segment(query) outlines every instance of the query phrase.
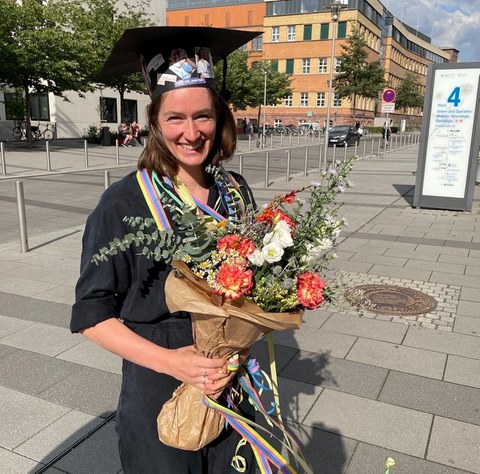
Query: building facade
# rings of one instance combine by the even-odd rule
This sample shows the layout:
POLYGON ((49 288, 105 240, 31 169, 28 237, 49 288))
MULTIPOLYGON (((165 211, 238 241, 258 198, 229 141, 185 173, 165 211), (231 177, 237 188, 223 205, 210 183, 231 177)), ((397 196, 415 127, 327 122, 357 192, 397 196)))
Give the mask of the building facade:
MULTIPOLYGON (((334 124, 353 123, 353 104, 347 99, 341 99, 333 93, 329 96, 329 84, 330 70, 338 71, 338 61, 343 45, 354 28, 366 39, 369 61, 379 60, 385 71, 385 79, 390 87, 396 88, 410 71, 417 74, 422 91, 425 86, 427 68, 430 63, 441 63, 455 60, 455 50, 435 47, 427 36, 401 22, 378 0, 341 0, 341 9, 338 21, 333 23, 330 10, 331 0, 265 0, 265 2, 224 0, 169 0, 167 7, 167 25, 206 25, 263 31, 263 37, 248 45, 251 62, 261 59, 270 61, 278 71, 288 74, 292 80, 292 94, 275 106, 266 106, 266 123, 270 125, 282 125, 317 122, 323 126, 326 122, 328 103, 331 107, 330 118, 334 124), (332 62, 332 35, 335 34, 333 57, 332 62)), ((355 120, 361 121, 364 126, 373 125, 381 114, 380 99, 357 98, 355 120)), ((389 114, 395 122, 407 117, 412 125, 420 122, 421 110, 407 110, 389 114)), ((237 121, 256 117, 256 110, 236 111, 237 121)))

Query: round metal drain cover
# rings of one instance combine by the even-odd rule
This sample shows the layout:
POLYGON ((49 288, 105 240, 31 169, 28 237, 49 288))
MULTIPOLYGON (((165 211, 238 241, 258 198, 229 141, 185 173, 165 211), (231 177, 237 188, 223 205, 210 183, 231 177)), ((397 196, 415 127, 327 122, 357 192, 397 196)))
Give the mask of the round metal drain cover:
POLYGON ((374 284, 370 285, 364 285, 356 286, 354 290, 363 292, 363 298, 373 305, 371 306, 367 304, 361 307, 371 312, 389 315, 401 315, 399 316, 417 315, 432 312, 437 306, 437 301, 432 297, 419 291, 394 285, 383 285, 374 284))

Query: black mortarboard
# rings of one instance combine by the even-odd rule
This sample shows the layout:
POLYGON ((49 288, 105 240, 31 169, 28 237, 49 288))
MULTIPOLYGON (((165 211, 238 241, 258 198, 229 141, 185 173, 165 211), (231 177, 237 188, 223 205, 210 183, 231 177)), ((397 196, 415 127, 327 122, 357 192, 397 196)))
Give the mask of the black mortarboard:
MULTIPOLYGON (((130 29, 126 30, 114 47, 103 67, 99 77, 106 78, 142 71, 152 99, 169 90, 173 90, 180 87, 207 87, 215 90, 215 84, 213 66, 219 61, 226 58, 229 54, 262 33, 246 31, 207 27, 189 27, 171 26, 159 27, 155 26, 130 29)), ((224 77, 227 71, 224 67, 224 77)))

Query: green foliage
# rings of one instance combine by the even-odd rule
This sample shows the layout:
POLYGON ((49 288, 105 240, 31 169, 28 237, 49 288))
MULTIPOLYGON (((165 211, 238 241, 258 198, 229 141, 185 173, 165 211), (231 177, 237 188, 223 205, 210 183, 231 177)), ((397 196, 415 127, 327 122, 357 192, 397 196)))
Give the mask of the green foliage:
POLYGON ((353 109, 353 117, 355 118, 357 97, 372 98, 377 98, 379 93, 384 87, 386 83, 384 79, 385 72, 378 61, 368 62, 367 43, 357 30, 353 30, 351 34, 348 38, 346 44, 342 44, 342 53, 339 59, 341 62, 339 73, 334 77, 332 86, 337 94, 342 98, 352 97, 353 109))
POLYGON ((8 98, 5 104, 7 117, 9 117, 15 120, 23 120, 26 114, 25 105, 23 94, 22 90, 17 88, 14 92, 9 93, 8 98))
POLYGON ((395 102, 398 109, 417 108, 423 109, 423 105, 424 99, 420 93, 420 89, 419 76, 411 72, 408 72, 406 76, 401 83, 397 90, 397 94, 395 102))
MULTIPOLYGON (((228 57, 227 82, 227 89, 231 92, 230 102, 234 110, 243 110, 249 107, 259 107, 264 101, 265 70, 267 73, 267 105, 275 105, 282 99, 292 93, 290 86, 291 80, 288 75, 274 71, 271 62, 267 61, 262 61, 256 64, 254 68, 249 68, 247 64, 248 52, 238 50, 231 53, 228 57)), ((222 73, 223 65, 221 61, 215 68, 215 75, 217 84, 222 84, 222 73)))
POLYGON ((100 144, 102 141, 102 129, 92 124, 87 129, 84 133, 83 137, 87 140, 88 143, 96 144, 100 144))

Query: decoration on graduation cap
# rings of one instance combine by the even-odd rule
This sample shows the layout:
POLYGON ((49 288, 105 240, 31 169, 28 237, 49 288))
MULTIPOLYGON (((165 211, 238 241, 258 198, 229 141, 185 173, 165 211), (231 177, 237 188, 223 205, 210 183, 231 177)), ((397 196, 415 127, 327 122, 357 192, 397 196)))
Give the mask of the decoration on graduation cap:
POLYGON ((167 91, 185 87, 205 87, 215 90, 214 64, 224 59, 222 94, 228 93, 225 85, 226 71, 226 59, 229 54, 262 33, 246 31, 207 27, 185 27, 173 26, 159 27, 155 26, 139 28, 127 29, 116 44, 104 65, 99 77, 106 78, 138 72, 142 72, 152 100, 167 91))

